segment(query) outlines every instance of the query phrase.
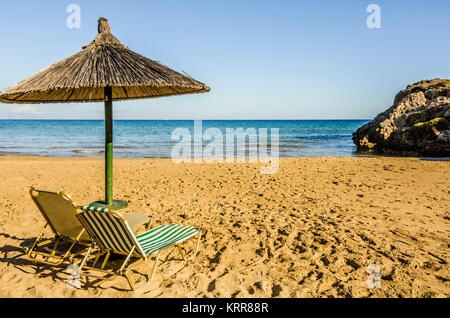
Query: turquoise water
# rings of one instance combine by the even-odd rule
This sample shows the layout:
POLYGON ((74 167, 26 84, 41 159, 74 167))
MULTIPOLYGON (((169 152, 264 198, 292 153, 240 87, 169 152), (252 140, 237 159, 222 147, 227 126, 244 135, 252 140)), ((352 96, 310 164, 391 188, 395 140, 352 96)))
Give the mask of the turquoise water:
MULTIPOLYGON (((104 145, 104 122, 100 120, 0 120, 0 155, 28 155, 72 157, 83 156, 102 156, 104 145)), ((259 128, 267 128, 269 134, 268 139, 270 145, 270 128, 279 128, 279 151, 280 157, 331 156, 351 156, 356 155, 356 148, 351 139, 352 133, 359 127, 368 122, 368 120, 207 120, 202 122, 203 132, 209 128, 217 128, 225 135, 226 128, 255 128, 257 132, 259 128)), ((119 120, 114 122, 114 156, 128 158, 151 158, 155 157, 164 158, 170 157, 172 148, 178 141, 170 139, 173 130, 180 127, 188 129, 193 135, 194 121, 190 120, 119 120)), ((203 146, 210 142, 205 140, 203 146)), ((225 136, 224 138, 224 154, 225 152, 225 136)), ((246 147, 248 151, 248 142, 246 147)))

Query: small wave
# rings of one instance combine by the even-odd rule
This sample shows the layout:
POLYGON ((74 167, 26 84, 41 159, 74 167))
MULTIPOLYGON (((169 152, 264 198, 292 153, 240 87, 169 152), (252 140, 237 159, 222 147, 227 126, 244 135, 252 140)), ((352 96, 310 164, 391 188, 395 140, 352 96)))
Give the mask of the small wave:
POLYGON ((73 150, 73 152, 78 153, 104 153, 104 151, 102 150, 73 150))

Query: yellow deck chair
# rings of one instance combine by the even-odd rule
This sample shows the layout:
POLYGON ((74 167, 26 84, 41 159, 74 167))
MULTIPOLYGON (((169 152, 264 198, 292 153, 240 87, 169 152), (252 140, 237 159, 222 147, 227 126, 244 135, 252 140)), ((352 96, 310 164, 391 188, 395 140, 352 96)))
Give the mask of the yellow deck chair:
MULTIPOLYGON (((54 192, 38 190, 31 186, 29 191, 32 199, 46 221, 46 223, 34 242, 30 249, 24 249, 28 258, 35 263, 41 263, 55 266, 60 264, 68 257, 71 262, 73 257, 81 253, 70 254, 73 248, 76 244, 87 247, 91 245, 91 239, 89 235, 85 230, 76 217, 77 207, 71 196, 63 192, 54 192), (54 238, 40 242, 41 238, 48 226, 54 234, 54 238), (38 247, 46 246, 53 243, 53 248, 48 253, 43 251, 36 251, 38 247), (58 250, 59 245, 63 242, 71 244, 67 249, 62 251, 58 250)), ((142 225, 146 225, 147 230, 150 227, 152 218, 145 214, 131 212, 127 212, 123 214, 127 219, 132 227, 136 228, 142 225)))
POLYGON ((196 235, 198 236, 195 250, 191 258, 195 257, 197 253, 200 241, 202 230, 196 227, 174 224, 159 226, 138 235, 134 234, 129 223, 122 213, 100 208, 82 206, 78 212, 77 216, 91 237, 93 242, 82 261, 79 268, 81 272, 82 269, 100 272, 104 276, 87 275, 102 280, 112 280, 121 276, 125 278, 128 282, 131 290, 135 290, 134 284, 131 279, 130 274, 130 269, 143 261, 147 262, 154 254, 156 257, 150 278, 140 288, 150 284, 153 278, 161 251, 169 247, 177 247, 183 260, 187 260, 180 245, 180 243, 196 235), (110 269, 104 269, 113 253, 126 256, 122 263, 110 269), (101 266, 96 266, 99 259, 104 256, 101 266), (87 266, 87 261, 93 260, 92 266, 87 266), (98 250, 91 256, 95 245, 98 250))

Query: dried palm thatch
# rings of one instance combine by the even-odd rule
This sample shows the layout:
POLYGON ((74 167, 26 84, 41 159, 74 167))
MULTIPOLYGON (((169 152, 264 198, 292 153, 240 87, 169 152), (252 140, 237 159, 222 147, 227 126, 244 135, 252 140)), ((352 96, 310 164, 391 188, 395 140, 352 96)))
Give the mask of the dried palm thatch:
POLYGON ((99 18, 98 36, 89 45, 83 46, 83 50, 38 72, 5 91, 0 97, 0 101, 4 103, 24 103, 28 104, 47 103, 92 102, 105 101, 105 87, 112 87, 112 100, 122 100, 151 98, 174 95, 208 92, 211 89, 204 84, 190 77, 179 73, 159 63, 130 50, 111 34, 107 19, 99 18))

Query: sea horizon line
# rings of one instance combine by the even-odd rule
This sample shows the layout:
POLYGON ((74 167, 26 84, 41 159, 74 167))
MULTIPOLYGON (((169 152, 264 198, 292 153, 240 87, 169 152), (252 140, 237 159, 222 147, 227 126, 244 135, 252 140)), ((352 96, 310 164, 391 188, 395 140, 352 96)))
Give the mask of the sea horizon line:
MULTIPOLYGON (((344 120, 349 121, 359 121, 372 120, 368 118, 341 118, 321 119, 317 118, 315 119, 114 119, 114 121, 193 121, 197 120, 208 121, 340 121, 344 120)), ((60 118, 56 119, 48 118, 0 118, 0 121, 10 121, 14 120, 19 121, 77 121, 104 121, 104 119, 84 119, 60 118)))

